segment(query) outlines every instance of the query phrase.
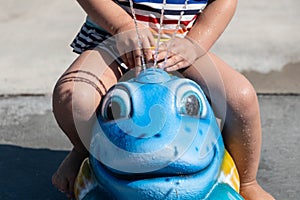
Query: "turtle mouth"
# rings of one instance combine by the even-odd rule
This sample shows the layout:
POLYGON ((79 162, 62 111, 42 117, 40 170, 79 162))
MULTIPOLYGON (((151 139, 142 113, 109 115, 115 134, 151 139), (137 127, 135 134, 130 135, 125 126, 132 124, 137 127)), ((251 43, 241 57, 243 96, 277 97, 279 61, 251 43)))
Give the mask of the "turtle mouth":
POLYGON ((140 173, 124 173, 116 172, 115 170, 111 169, 100 163, 99 163, 110 176, 112 176, 117 179, 127 181, 137 181, 141 180, 148 181, 155 181, 159 182, 161 180, 174 179, 174 178, 178 180, 185 180, 198 175, 201 174, 205 174, 205 172, 209 170, 217 158, 216 153, 217 155, 217 150, 215 146, 214 145, 211 152, 205 156, 207 160, 203 166, 197 168, 197 170, 192 170, 188 171, 183 169, 182 172, 180 169, 176 169, 174 173, 174 171, 170 166, 168 169, 168 167, 162 170, 157 170, 152 172, 140 173))
MULTIPOLYGON (((156 151, 154 159, 151 153, 135 153, 124 151, 119 148, 115 151, 111 149, 103 142, 100 134, 95 136, 94 143, 105 145, 106 149, 101 151, 100 145, 94 146, 92 155, 98 155, 99 157, 91 156, 91 165, 100 187, 106 191, 117 197, 127 195, 133 196, 133 199, 146 199, 143 197, 152 197, 153 193, 159 199, 163 199, 169 197, 174 200, 178 195, 182 197, 186 195, 202 198, 203 191, 209 191, 217 181, 222 157, 221 137, 215 139, 213 136, 204 139, 200 132, 195 139, 192 134, 186 134, 182 132, 183 137, 176 138, 177 140, 175 144, 186 144, 185 141, 190 141, 190 138, 185 138, 188 136, 194 139, 192 143, 183 151, 179 146, 171 145, 161 151, 156 151)), ((138 142, 141 140, 133 140, 138 142)), ((209 131, 207 134, 211 135, 209 131)))

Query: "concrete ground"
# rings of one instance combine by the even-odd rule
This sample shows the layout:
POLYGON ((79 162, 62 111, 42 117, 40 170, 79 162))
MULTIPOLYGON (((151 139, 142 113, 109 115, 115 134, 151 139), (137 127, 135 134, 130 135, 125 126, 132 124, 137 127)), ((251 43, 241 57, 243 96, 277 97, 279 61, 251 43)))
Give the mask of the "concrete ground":
MULTIPOLYGON (((0 200, 11 200, 15 199, 26 200, 40 200, 44 199, 55 200, 65 199, 66 198, 51 186, 51 177, 71 146, 69 142, 56 124, 53 117, 50 104, 51 100, 50 96, 43 96, 39 97, 20 97, 0 98, 0 175, 0 200)), ((274 195, 275 199, 290 200, 294 200, 298 198, 300 181, 300 173, 298 169, 300 162, 299 147, 300 139, 299 128, 300 96, 296 95, 259 95, 263 132, 263 138, 262 153, 258 176, 258 180, 265 189, 274 195)))
MULTIPOLYGON (((51 112, 51 93, 56 80, 75 57, 68 46, 77 32, 85 17, 79 6, 74 2, 55 0, 50 1, 32 0, 22 1, 18 0, 0 1, 0 120, 0 200, 7 200, 47 199, 56 200, 66 198, 51 186, 51 175, 72 146, 58 127, 51 112)), ((261 161, 258 176, 258 180, 265 189, 274 195, 275 199, 293 200, 298 198, 300 181, 300 174, 298 168, 300 164, 299 144, 300 140, 299 122, 300 114, 300 45, 300 30, 299 13, 300 1, 292 0, 266 2, 255 0, 253 1, 240 1, 235 18, 212 50, 220 56, 235 68, 245 74, 254 85, 259 95, 263 133, 263 141, 261 161)))

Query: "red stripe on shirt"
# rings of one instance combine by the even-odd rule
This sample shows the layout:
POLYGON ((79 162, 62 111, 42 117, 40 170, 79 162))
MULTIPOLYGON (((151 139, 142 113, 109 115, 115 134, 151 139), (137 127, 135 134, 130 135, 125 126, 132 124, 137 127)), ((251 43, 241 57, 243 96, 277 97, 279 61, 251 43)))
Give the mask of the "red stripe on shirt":
MULTIPOLYGON (((136 13, 136 19, 140 21, 149 22, 157 24, 161 23, 160 22, 160 18, 157 18, 149 16, 137 15, 136 13)), ((187 21, 180 21, 180 25, 181 24, 185 26, 187 26, 190 22, 194 21, 197 17, 197 15, 195 15, 191 20, 187 21)), ((163 24, 177 24, 178 22, 178 20, 163 20, 163 24)))

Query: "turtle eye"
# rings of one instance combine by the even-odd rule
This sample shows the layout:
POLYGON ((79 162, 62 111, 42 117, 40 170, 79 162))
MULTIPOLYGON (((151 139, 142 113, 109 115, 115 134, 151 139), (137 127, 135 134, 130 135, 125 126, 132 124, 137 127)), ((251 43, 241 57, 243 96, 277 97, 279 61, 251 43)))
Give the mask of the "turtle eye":
POLYGON ((176 104, 178 111, 179 114, 183 116, 188 116, 203 119, 207 117, 208 112, 207 101, 204 94, 199 86, 195 83, 194 82, 183 79, 183 81, 179 83, 176 87, 176 104))
POLYGON ((108 121, 116 120, 125 118, 129 118, 131 110, 130 98, 128 92, 122 89, 116 88, 107 93, 107 94, 102 104, 101 113, 103 118, 108 121))
POLYGON ((180 114, 185 115, 191 116, 194 117, 199 117, 201 116, 202 108, 203 107, 201 102, 200 99, 197 94, 192 92, 187 92, 189 93, 184 94, 181 100, 180 105, 180 114))

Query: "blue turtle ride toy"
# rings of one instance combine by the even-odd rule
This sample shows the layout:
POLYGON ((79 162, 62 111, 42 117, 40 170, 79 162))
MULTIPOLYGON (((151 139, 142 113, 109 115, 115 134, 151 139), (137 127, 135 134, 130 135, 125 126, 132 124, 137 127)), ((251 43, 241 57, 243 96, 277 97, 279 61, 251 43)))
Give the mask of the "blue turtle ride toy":
POLYGON ((125 82, 119 82, 111 88, 102 100, 97 113, 97 121, 94 125, 90 147, 90 157, 83 162, 75 182, 75 193, 76 199, 85 200, 99 199, 136 200, 186 199, 191 200, 197 199, 234 200, 244 199, 239 195, 239 177, 233 160, 225 149, 220 130, 213 112, 201 88, 191 80, 170 75, 161 69, 150 68, 143 71, 136 77, 125 82))

